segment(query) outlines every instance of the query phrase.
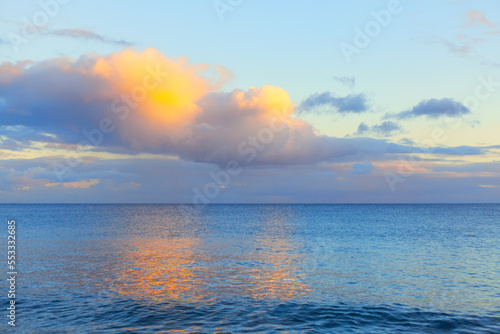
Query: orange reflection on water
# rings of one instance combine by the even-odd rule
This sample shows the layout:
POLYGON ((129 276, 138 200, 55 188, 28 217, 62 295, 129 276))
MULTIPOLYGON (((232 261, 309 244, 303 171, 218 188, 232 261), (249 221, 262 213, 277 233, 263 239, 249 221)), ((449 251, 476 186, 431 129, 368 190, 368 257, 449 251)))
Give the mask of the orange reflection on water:
POLYGON ((134 298, 157 298, 171 300, 183 297, 194 299, 205 297, 204 289, 198 284, 200 279, 199 272, 195 275, 195 268, 200 258, 193 253, 200 240, 194 238, 176 238, 174 239, 136 239, 127 244, 127 250, 120 254, 121 258, 119 265, 109 269, 113 272, 108 279, 111 286, 110 289, 114 292, 134 298))
MULTIPOLYGON (((310 293, 299 265, 304 262, 304 254, 296 251, 296 242, 292 236, 295 228, 290 214, 284 215, 280 208, 265 207, 256 213, 250 229, 257 232, 249 240, 247 234, 227 234, 218 230, 213 233, 206 234, 202 233, 202 237, 188 236, 195 226, 180 226, 160 220, 151 222, 150 230, 158 230, 158 235, 165 233, 166 227, 178 229, 180 236, 167 238, 136 238, 124 240, 112 247, 114 251, 101 258, 105 271, 100 271, 89 278, 99 282, 100 289, 137 299, 152 299, 156 301, 166 301, 181 300, 189 302, 204 301, 220 298, 240 297, 267 300, 271 299, 292 300, 310 293)), ((196 220, 189 219, 190 224, 196 225, 196 220)))
POLYGON ((223 297, 236 296, 259 299, 277 299, 288 300, 307 294, 308 288, 301 280, 294 265, 299 260, 297 255, 288 254, 289 245, 284 241, 269 240, 259 241, 257 250, 252 246, 252 251, 234 254, 231 249, 235 244, 224 244, 229 248, 224 250, 224 245, 218 243, 216 249, 206 248, 201 239, 195 238, 173 238, 171 239, 136 239, 128 241, 126 245, 120 245, 121 250, 114 259, 110 259, 107 272, 103 273, 104 287, 110 291, 136 299, 153 299, 157 301, 182 300, 192 302, 202 299, 207 300, 223 297))

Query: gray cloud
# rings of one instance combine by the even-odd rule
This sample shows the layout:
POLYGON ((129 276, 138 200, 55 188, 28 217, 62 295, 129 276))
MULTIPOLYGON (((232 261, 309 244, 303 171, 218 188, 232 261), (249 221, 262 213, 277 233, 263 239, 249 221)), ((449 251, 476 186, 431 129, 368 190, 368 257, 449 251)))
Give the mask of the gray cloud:
POLYGON ((386 115, 387 118, 391 117, 395 117, 398 119, 406 119, 418 117, 425 116, 436 119, 444 116, 451 117, 460 117, 470 113, 470 109, 461 103, 450 98, 444 98, 442 99, 434 99, 426 100, 422 101, 411 109, 400 113, 395 115, 386 115))
POLYGON ((356 81, 354 76, 334 76, 333 79, 338 82, 346 86, 351 89, 354 88, 356 81))
MULTIPOLYGON (((337 168, 329 164, 319 164, 305 169, 298 166, 288 166, 281 168, 248 168, 229 183, 212 202, 217 203, 259 203, 266 202, 327 203, 356 203, 365 202, 369 203, 430 202, 442 203, 447 202, 498 202, 500 188, 486 188, 479 185, 498 185, 499 163, 484 163, 445 165, 441 164, 436 165, 433 172, 426 174, 416 173, 397 186, 397 192, 391 192, 384 177, 384 170, 373 161, 376 167, 370 171, 367 163, 355 162, 351 171, 348 164, 337 168), (446 177, 440 177, 440 173, 453 172, 446 177), (353 173, 355 168, 362 173, 353 173), (468 176, 455 174, 462 173, 468 176)), ((68 189, 60 186, 48 187, 43 185, 48 182, 59 182, 44 159, 0 160, 0 201, 5 203, 16 202, 104 202, 142 203, 146 202, 157 203, 174 202, 191 203, 193 198, 193 187, 202 187, 208 182, 213 182, 209 172, 218 170, 213 165, 187 162, 178 160, 136 159, 100 160, 83 164, 82 168, 75 169, 68 176, 68 181, 95 179, 101 180, 98 184, 87 189, 68 189), (16 191, 12 189, 26 186, 33 187, 28 190, 16 191), (134 184, 141 186, 130 187, 134 184)))
POLYGON ((357 131, 354 135, 361 136, 370 134, 374 134, 380 136, 389 136, 395 133, 401 132, 403 130, 398 123, 391 121, 383 121, 385 122, 371 126, 366 125, 364 122, 359 124, 357 131))
POLYGON ((299 112, 318 113, 318 114, 328 112, 337 112, 341 114, 354 113, 362 113, 368 111, 369 107, 366 96, 363 94, 353 94, 343 97, 335 97, 329 92, 324 92, 322 93, 315 93, 307 98, 299 105, 298 110, 299 112))
POLYGON ((54 143, 56 139, 42 132, 37 129, 32 128, 23 126, 0 126, 0 149, 6 149, 16 151, 20 151, 31 148, 31 143, 35 141, 50 143, 54 143))
POLYGON ((423 40, 427 43, 434 44, 438 44, 443 46, 450 52, 458 56, 462 57, 466 57, 471 55, 475 50, 473 46, 477 41, 471 40, 458 42, 454 42, 440 37, 434 36, 426 36, 423 40))
POLYGON ((362 163, 357 163, 352 166, 352 171, 350 172, 351 174, 360 175, 366 175, 371 173, 374 169, 373 165, 368 161, 366 161, 362 163))
POLYGON ((108 44, 122 46, 126 47, 134 45, 134 43, 128 41, 109 38, 91 31, 82 29, 61 29, 59 30, 52 30, 47 32, 47 33, 55 36, 72 38, 79 39, 93 40, 108 44))
POLYGON ((411 146, 415 145, 415 142, 412 140, 408 138, 403 138, 398 141, 398 142, 404 145, 411 145, 411 146))
POLYGON ((458 147, 437 147, 430 149, 430 153, 431 152, 435 154, 456 155, 462 156, 465 155, 480 155, 484 153, 485 149, 486 148, 482 148, 467 146, 460 146, 458 147))

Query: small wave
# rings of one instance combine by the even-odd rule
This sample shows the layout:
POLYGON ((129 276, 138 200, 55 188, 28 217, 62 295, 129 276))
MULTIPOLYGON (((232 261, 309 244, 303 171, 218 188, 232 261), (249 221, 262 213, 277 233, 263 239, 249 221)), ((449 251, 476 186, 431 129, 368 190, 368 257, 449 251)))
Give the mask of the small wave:
POLYGON ((259 333, 300 332, 321 333, 344 332, 393 333, 397 332, 412 333, 500 333, 500 313, 483 315, 472 315, 431 311, 406 307, 401 305, 358 306, 340 303, 335 304, 317 303, 298 303, 294 302, 278 303, 248 299, 218 301, 196 304, 160 303, 155 304, 133 300, 103 300, 96 302, 89 298, 75 303, 62 302, 58 299, 36 303, 36 305, 24 305, 25 313, 18 328, 28 332, 47 333, 118 333, 151 332, 188 333, 259 333))

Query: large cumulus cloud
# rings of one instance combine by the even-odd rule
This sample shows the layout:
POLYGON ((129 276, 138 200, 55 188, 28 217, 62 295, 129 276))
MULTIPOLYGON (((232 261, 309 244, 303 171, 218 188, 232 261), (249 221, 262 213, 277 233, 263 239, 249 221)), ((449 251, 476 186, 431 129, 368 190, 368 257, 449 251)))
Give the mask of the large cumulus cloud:
MULTIPOLYGON (((318 134, 310 124, 294 117, 295 106, 286 91, 279 87, 269 86, 224 92, 219 89, 233 76, 223 66, 189 63, 186 58, 169 59, 156 49, 148 49, 141 53, 131 50, 126 50, 106 56, 88 54, 77 59, 59 58, 38 62, 3 63, 0 67, 0 131, 15 128, 30 129, 33 139, 47 136, 52 141, 85 146, 94 145, 94 149, 107 151, 125 150, 129 153, 166 153, 197 162, 207 162, 222 165, 231 159, 248 164, 265 164, 269 165, 313 163, 338 159, 347 156, 383 155, 393 153, 419 153, 419 148, 391 143, 383 140, 367 138, 336 138, 318 134)), ((442 148, 441 154, 459 154, 465 151, 449 150, 442 148)))

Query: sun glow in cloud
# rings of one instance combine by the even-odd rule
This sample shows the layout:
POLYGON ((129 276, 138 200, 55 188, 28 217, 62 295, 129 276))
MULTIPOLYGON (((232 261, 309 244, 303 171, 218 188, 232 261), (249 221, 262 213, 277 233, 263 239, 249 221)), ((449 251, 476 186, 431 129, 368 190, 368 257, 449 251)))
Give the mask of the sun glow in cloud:
POLYGON ((131 107, 135 108, 140 116, 156 124, 169 127, 178 127, 188 124, 203 111, 195 103, 212 90, 225 82, 232 75, 222 67, 215 67, 219 80, 211 80, 205 76, 211 66, 206 65, 196 66, 188 63, 186 57, 174 60, 165 57, 162 53, 155 49, 147 49, 142 53, 138 53, 130 49, 104 57, 97 58, 93 67, 93 74, 104 77, 120 96, 128 96, 128 100, 123 98, 131 107))

